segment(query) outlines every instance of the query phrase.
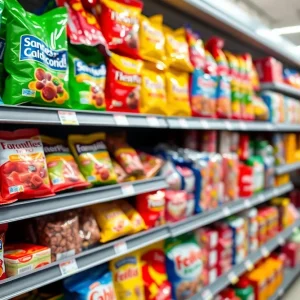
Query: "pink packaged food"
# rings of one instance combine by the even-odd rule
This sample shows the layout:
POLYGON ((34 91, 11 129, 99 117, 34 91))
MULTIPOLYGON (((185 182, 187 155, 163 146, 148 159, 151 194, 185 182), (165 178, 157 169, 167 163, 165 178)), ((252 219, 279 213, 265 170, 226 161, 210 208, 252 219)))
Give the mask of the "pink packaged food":
POLYGON ((175 222, 183 219, 186 218, 187 206, 188 203, 187 194, 185 191, 177 191, 167 190, 166 193, 166 221, 169 222, 175 222))

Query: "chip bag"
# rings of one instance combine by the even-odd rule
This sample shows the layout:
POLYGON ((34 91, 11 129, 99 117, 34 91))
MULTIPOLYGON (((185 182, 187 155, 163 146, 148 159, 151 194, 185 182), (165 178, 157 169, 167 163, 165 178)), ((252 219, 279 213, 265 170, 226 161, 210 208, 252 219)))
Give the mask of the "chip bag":
POLYGON ((6 40, 6 49, 4 57, 4 66, 9 75, 6 79, 3 100, 5 104, 18 104, 29 102, 38 105, 54 106, 69 108, 68 75, 67 48, 66 26, 67 20, 67 16, 66 9, 62 7, 54 9, 40 16, 26 12, 16 0, 5 1, 5 12, 7 17, 6 30, 6 35, 12 38, 6 40))
POLYGON ((57 192, 72 188, 79 188, 88 187, 89 185, 78 169, 78 166, 70 152, 69 148, 63 140, 57 138, 53 138, 45 136, 41 136, 43 144, 43 148, 45 153, 48 170, 53 192, 57 192))
POLYGON ((189 77, 188 73, 181 72, 171 69, 169 69, 166 73, 167 100, 167 115, 172 116, 191 116, 191 111, 189 101, 189 77))
POLYGON ((185 28, 180 28, 174 31, 170 28, 164 25, 165 39, 165 45, 167 60, 167 66, 176 69, 180 71, 189 72, 193 72, 193 66, 190 60, 189 51, 189 46, 186 39, 185 32, 185 28))
POLYGON ((70 70, 69 79, 69 84, 71 103, 72 108, 76 109, 93 110, 105 110, 105 100, 104 93, 106 73, 106 69, 103 57, 96 48, 88 47, 75 48, 70 46, 69 49, 69 66, 70 70))
POLYGON ((94 185, 101 185, 112 184, 117 182, 117 178, 113 168, 111 160, 104 143, 105 139, 105 133, 95 133, 88 135, 69 135, 68 140, 69 146, 79 166, 79 169, 86 179, 86 180, 94 185))
POLYGON ((53 195, 49 180, 46 161, 42 143, 40 138, 38 129, 22 129, 11 132, 9 131, 0 131, 0 148, 1 146, 0 159, 1 192, 3 199, 1 200, 5 203, 13 202, 17 199, 26 199, 46 197, 53 195))
POLYGON ((110 261, 110 269, 113 273, 113 277, 114 285, 118 300, 145 300, 144 293, 141 265, 140 256, 138 252, 132 252, 130 253, 110 261))
POLYGON ((162 159, 144 152, 138 152, 138 154, 143 166, 145 175, 141 178, 150 178, 155 176, 159 171, 163 165, 163 161, 162 159))
POLYGON ((108 61, 107 70, 107 77, 105 90, 106 106, 108 111, 117 111, 122 112, 137 113, 139 112, 140 102, 141 74, 143 63, 139 60, 135 60, 112 53, 108 61))
POLYGON ((110 241, 125 235, 130 234, 133 230, 132 224, 124 212, 123 212, 118 204, 114 202, 109 202, 107 203, 102 203, 92 206, 92 209, 95 217, 100 228, 100 241, 103 243, 110 241))
POLYGON ((4 224, 0 224, 0 246, 1 244, 0 251, 0 281, 6 278, 7 277, 5 271, 4 254, 4 250, 5 236, 6 230, 7 232, 8 224, 6 223, 4 224))
POLYGON ((157 69, 156 69, 154 64, 144 63, 144 66, 142 70, 141 98, 140 107, 140 112, 147 114, 152 114, 167 115, 167 104, 166 87, 165 74, 157 69))

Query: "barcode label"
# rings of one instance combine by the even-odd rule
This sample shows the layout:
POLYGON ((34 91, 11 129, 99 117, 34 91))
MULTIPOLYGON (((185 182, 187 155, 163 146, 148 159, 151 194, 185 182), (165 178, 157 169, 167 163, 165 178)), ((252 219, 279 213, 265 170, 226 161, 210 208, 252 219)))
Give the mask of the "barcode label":
POLYGON ((71 256, 75 255, 75 249, 74 249, 61 253, 57 253, 56 256, 56 260, 60 260, 71 256))
POLYGON ((76 112, 68 111, 58 111, 58 115, 61 123, 63 125, 79 125, 78 118, 77 120, 76 112))
POLYGON ((31 271, 33 269, 32 265, 28 265, 28 266, 23 267, 19 269, 18 270, 18 274, 23 274, 23 273, 31 271))

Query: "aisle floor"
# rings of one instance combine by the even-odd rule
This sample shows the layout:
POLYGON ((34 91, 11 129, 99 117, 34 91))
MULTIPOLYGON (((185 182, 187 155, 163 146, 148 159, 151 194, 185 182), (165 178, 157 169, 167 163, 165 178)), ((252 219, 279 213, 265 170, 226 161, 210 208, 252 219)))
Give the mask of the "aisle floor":
POLYGON ((281 298, 284 300, 295 300, 299 299, 300 291, 300 275, 298 278, 292 285, 288 290, 284 296, 281 298))

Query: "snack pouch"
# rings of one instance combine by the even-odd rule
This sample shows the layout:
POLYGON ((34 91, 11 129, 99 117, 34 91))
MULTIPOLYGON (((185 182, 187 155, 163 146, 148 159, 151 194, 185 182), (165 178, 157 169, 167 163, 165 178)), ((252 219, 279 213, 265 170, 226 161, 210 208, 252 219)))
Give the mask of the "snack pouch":
POLYGON ((91 110, 105 110, 105 99, 104 94, 106 73, 106 69, 103 57, 96 48, 90 47, 86 47, 76 48, 69 46, 69 66, 70 70, 69 77, 69 88, 72 108, 76 109, 91 110))
POLYGON ((113 202, 109 202, 107 203, 103 203, 92 206, 93 211, 99 227, 100 227, 100 241, 103 243, 107 242, 128 234, 132 232, 133 230, 132 224, 126 215, 121 209, 117 203, 113 202))
POLYGON ((64 141, 58 138, 54 138, 45 136, 41 136, 43 144, 43 148, 45 153, 48 170, 52 188, 53 192, 58 192, 64 190, 72 188, 88 187, 89 185, 78 169, 78 166, 70 152, 69 148, 64 141))
POLYGON ((216 113, 216 106, 217 80, 216 76, 204 73, 203 70, 195 69, 193 73, 190 78, 190 86, 191 84, 190 93, 190 103, 192 112, 192 116, 197 117, 202 117, 211 118, 215 117, 216 113))
POLYGON ((202 277, 203 265, 201 249, 198 244, 194 235, 190 233, 185 235, 174 238, 170 238, 166 240, 164 245, 166 258, 166 266, 168 278, 172 285, 172 299, 178 300, 185 299, 189 299, 199 291, 203 286, 203 281, 202 277))
POLYGON ((144 62, 144 65, 142 71, 141 97, 140 108, 140 112, 146 114, 152 114, 167 115, 167 104, 166 87, 166 83, 165 74, 157 69, 154 64, 144 62))
POLYGON ((191 110, 189 102, 189 74, 187 73, 177 71, 173 69, 169 69, 166 73, 166 77, 167 99, 167 115, 172 116, 191 116, 191 110))
POLYGON ((149 178, 153 177, 158 173, 160 169, 163 165, 163 161, 162 159, 144 152, 138 152, 139 157, 143 166, 143 167, 145 174, 142 178, 145 177, 145 178, 149 178))
POLYGON ((5 104, 18 104, 29 102, 38 105, 54 106, 67 108, 70 107, 69 101, 68 82, 67 41, 66 30, 67 16, 66 9, 62 7, 54 9, 43 15, 39 16, 26 12, 16 0, 5 1, 5 10, 7 18, 6 29, 6 35, 12 37, 6 40, 6 44, 4 58, 4 65, 8 75, 6 79, 3 99, 5 104))
POLYGON ((138 0, 101 0, 101 13, 98 17, 98 21, 108 45, 109 49, 120 54, 134 58, 139 58, 138 48, 139 50, 139 31, 140 17, 143 6, 142 2, 138 0))
POLYGON ((112 260, 109 263, 113 276, 114 285, 118 300, 145 300, 144 293, 142 274, 142 269, 141 265, 140 256, 138 252, 131 252, 131 253, 112 260))
POLYGON ((113 168, 111 160, 104 143, 105 137, 105 133, 95 133, 88 135, 69 135, 68 140, 69 146, 78 164, 80 170, 83 175, 87 181, 94 185, 101 185, 112 184, 117 182, 117 178, 113 168))
POLYGON ((151 17, 147 18, 146 16, 142 15, 140 21, 139 39, 140 41, 139 53, 142 59, 148 61, 161 65, 161 67, 165 67, 165 62, 166 58, 165 53, 165 38, 163 30, 163 15, 155 15, 151 17))
POLYGON ((6 230, 7 232, 8 224, 6 223, 0 225, 0 260, 0 281, 6 278, 7 277, 5 271, 4 254, 4 250, 5 236, 6 230))
POLYGON ((141 74, 143 63, 139 60, 135 60, 112 53, 108 60, 107 71, 107 77, 105 91, 106 105, 106 109, 109 111, 125 112, 134 113, 138 113, 140 106, 140 91, 142 79, 141 78, 141 74))
POLYGON ((26 199, 46 197, 53 195, 50 185, 45 157, 42 143, 40 138, 38 129, 21 129, 13 132, 7 131, 0 131, 0 148, 1 146, 0 158, 1 170, 0 168, 2 201, 5 203, 9 203, 18 199, 26 199))
POLYGON ((166 221, 169 222, 176 222, 183 219, 187 218, 188 202, 187 195, 186 191, 177 191, 167 190, 166 193, 166 221))

